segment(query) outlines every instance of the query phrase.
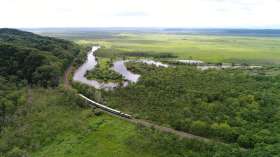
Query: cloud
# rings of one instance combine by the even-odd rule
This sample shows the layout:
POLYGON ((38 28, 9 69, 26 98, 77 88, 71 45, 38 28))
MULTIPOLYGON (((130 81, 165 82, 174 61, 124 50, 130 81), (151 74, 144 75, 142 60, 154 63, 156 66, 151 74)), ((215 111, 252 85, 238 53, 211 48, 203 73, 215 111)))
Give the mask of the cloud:
POLYGON ((280 15, 280 0, 143 0, 139 1, 135 0, 81 0, 24 0, 0 0, 0 27, 104 27, 191 27, 261 27, 280 26, 280 21, 277 15, 280 15))

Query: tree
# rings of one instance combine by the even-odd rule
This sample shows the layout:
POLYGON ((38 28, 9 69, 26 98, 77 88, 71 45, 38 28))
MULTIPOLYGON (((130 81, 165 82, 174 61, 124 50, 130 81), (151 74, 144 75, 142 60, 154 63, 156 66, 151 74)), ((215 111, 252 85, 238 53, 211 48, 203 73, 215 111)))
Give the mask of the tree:
POLYGON ((246 135, 240 135, 237 140, 238 144, 243 147, 248 148, 253 148, 255 143, 254 139, 248 135, 244 134, 246 135))
POLYGON ((27 157, 28 156, 26 151, 19 149, 21 148, 15 147, 7 153, 7 157, 27 157))
POLYGON ((206 123, 206 122, 198 120, 197 121, 193 121, 190 127, 191 132, 196 133, 194 134, 204 135, 208 135, 208 127, 206 123))
POLYGON ((216 136, 227 141, 234 142, 235 142, 238 136, 238 135, 227 123, 223 123, 217 124, 219 123, 213 123, 210 128, 211 128, 212 133, 216 136))

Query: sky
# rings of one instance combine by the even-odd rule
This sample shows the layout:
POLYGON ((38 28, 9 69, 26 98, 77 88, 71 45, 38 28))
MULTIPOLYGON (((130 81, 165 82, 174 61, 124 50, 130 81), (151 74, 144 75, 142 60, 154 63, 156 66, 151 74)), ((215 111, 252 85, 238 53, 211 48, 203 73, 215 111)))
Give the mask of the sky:
POLYGON ((196 28, 280 28, 280 0, 0 0, 0 27, 25 28, 50 27, 173 27, 196 28))

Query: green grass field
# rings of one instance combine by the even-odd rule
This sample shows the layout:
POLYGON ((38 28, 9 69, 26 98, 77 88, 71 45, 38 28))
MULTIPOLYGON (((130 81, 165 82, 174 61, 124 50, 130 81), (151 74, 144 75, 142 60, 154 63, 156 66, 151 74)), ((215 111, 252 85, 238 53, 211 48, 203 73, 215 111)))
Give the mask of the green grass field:
POLYGON ((135 34, 127 34, 118 34, 111 38, 101 39, 95 39, 97 38, 82 40, 74 40, 80 44, 99 44, 106 49, 111 49, 111 53, 145 53, 149 54, 164 53, 174 55, 181 59, 197 59, 209 62, 234 62, 238 63, 261 64, 280 64, 280 38, 266 37, 252 37, 230 36, 217 36, 195 35, 188 35, 160 34, 156 33, 152 34, 145 33, 141 34, 133 33, 135 34))
POLYGON ((49 156, 56 157, 60 157, 64 156, 71 157, 81 156, 88 157, 95 157, 103 156, 110 157, 117 156, 122 157, 137 156, 150 157, 149 153, 135 152, 127 147, 125 140, 132 136, 135 132, 135 127, 127 122, 111 117, 107 115, 101 115, 89 119, 87 125, 91 131, 84 135, 80 133, 63 132, 61 135, 59 135, 53 143, 43 148, 32 156, 36 157, 49 156))

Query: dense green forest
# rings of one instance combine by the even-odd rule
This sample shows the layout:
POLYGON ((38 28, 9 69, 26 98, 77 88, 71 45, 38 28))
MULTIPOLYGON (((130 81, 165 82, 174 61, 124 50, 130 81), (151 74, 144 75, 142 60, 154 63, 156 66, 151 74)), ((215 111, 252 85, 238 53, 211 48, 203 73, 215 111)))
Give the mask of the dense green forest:
POLYGON ((145 119, 175 128, 175 129, 218 140, 228 143, 236 143, 241 147, 251 149, 254 155, 259 156, 272 156, 280 153, 280 136, 279 132, 280 128, 279 122, 280 108, 280 97, 279 93, 280 89, 280 76, 277 67, 251 70, 238 69, 218 70, 210 70, 202 71, 190 66, 179 65, 175 67, 165 68, 158 68, 140 63, 135 63, 131 62, 127 64, 129 70, 142 75, 139 82, 131 85, 126 88, 120 88, 113 91, 98 91, 89 89, 77 84, 77 88, 93 98, 97 100, 102 101, 110 106, 131 114, 138 118, 145 119), (102 92, 101 96, 95 92, 102 92))
POLYGON ((17 84, 12 81, 10 81, 7 79, 1 76, 0 77, 0 132, 2 128, 7 125, 10 124, 11 120, 11 116, 14 114, 17 109, 17 107, 27 102, 26 95, 25 83, 24 82, 20 83, 17 83, 17 84))
POLYGON ((44 37, 27 32, 11 29, 0 29, 0 75, 13 77, 20 80, 25 79, 30 83, 45 86, 57 86, 59 82, 59 78, 64 70, 79 52, 80 51, 79 46, 71 42, 65 41, 66 40, 44 37))
POLYGON ((26 104, 26 100, 27 87, 28 85, 51 86, 53 87, 58 85, 60 77, 63 73, 65 68, 69 65, 80 50, 79 46, 71 42, 54 38, 44 37, 27 32, 25 32, 13 29, 0 29, 0 101, 0 110, 1 128, 10 123, 11 117, 19 105, 26 104))
MULTIPOLYGON (((0 157, 5 156, 6 153, 10 152, 11 154, 6 156, 24 156, 25 147, 33 142, 28 139, 24 138, 26 132, 20 129, 27 129, 23 127, 25 121, 24 118, 29 112, 35 115, 41 114, 39 111, 33 111, 30 105, 32 98, 30 92, 32 88, 30 86, 54 87, 59 85, 59 81, 65 69, 74 58, 80 52, 80 47, 74 43, 63 40, 52 38, 39 36, 34 34, 13 29, 0 29, 0 157), (14 135, 9 134, 14 132, 14 135)), ((33 125, 31 123, 27 125, 33 125)))

